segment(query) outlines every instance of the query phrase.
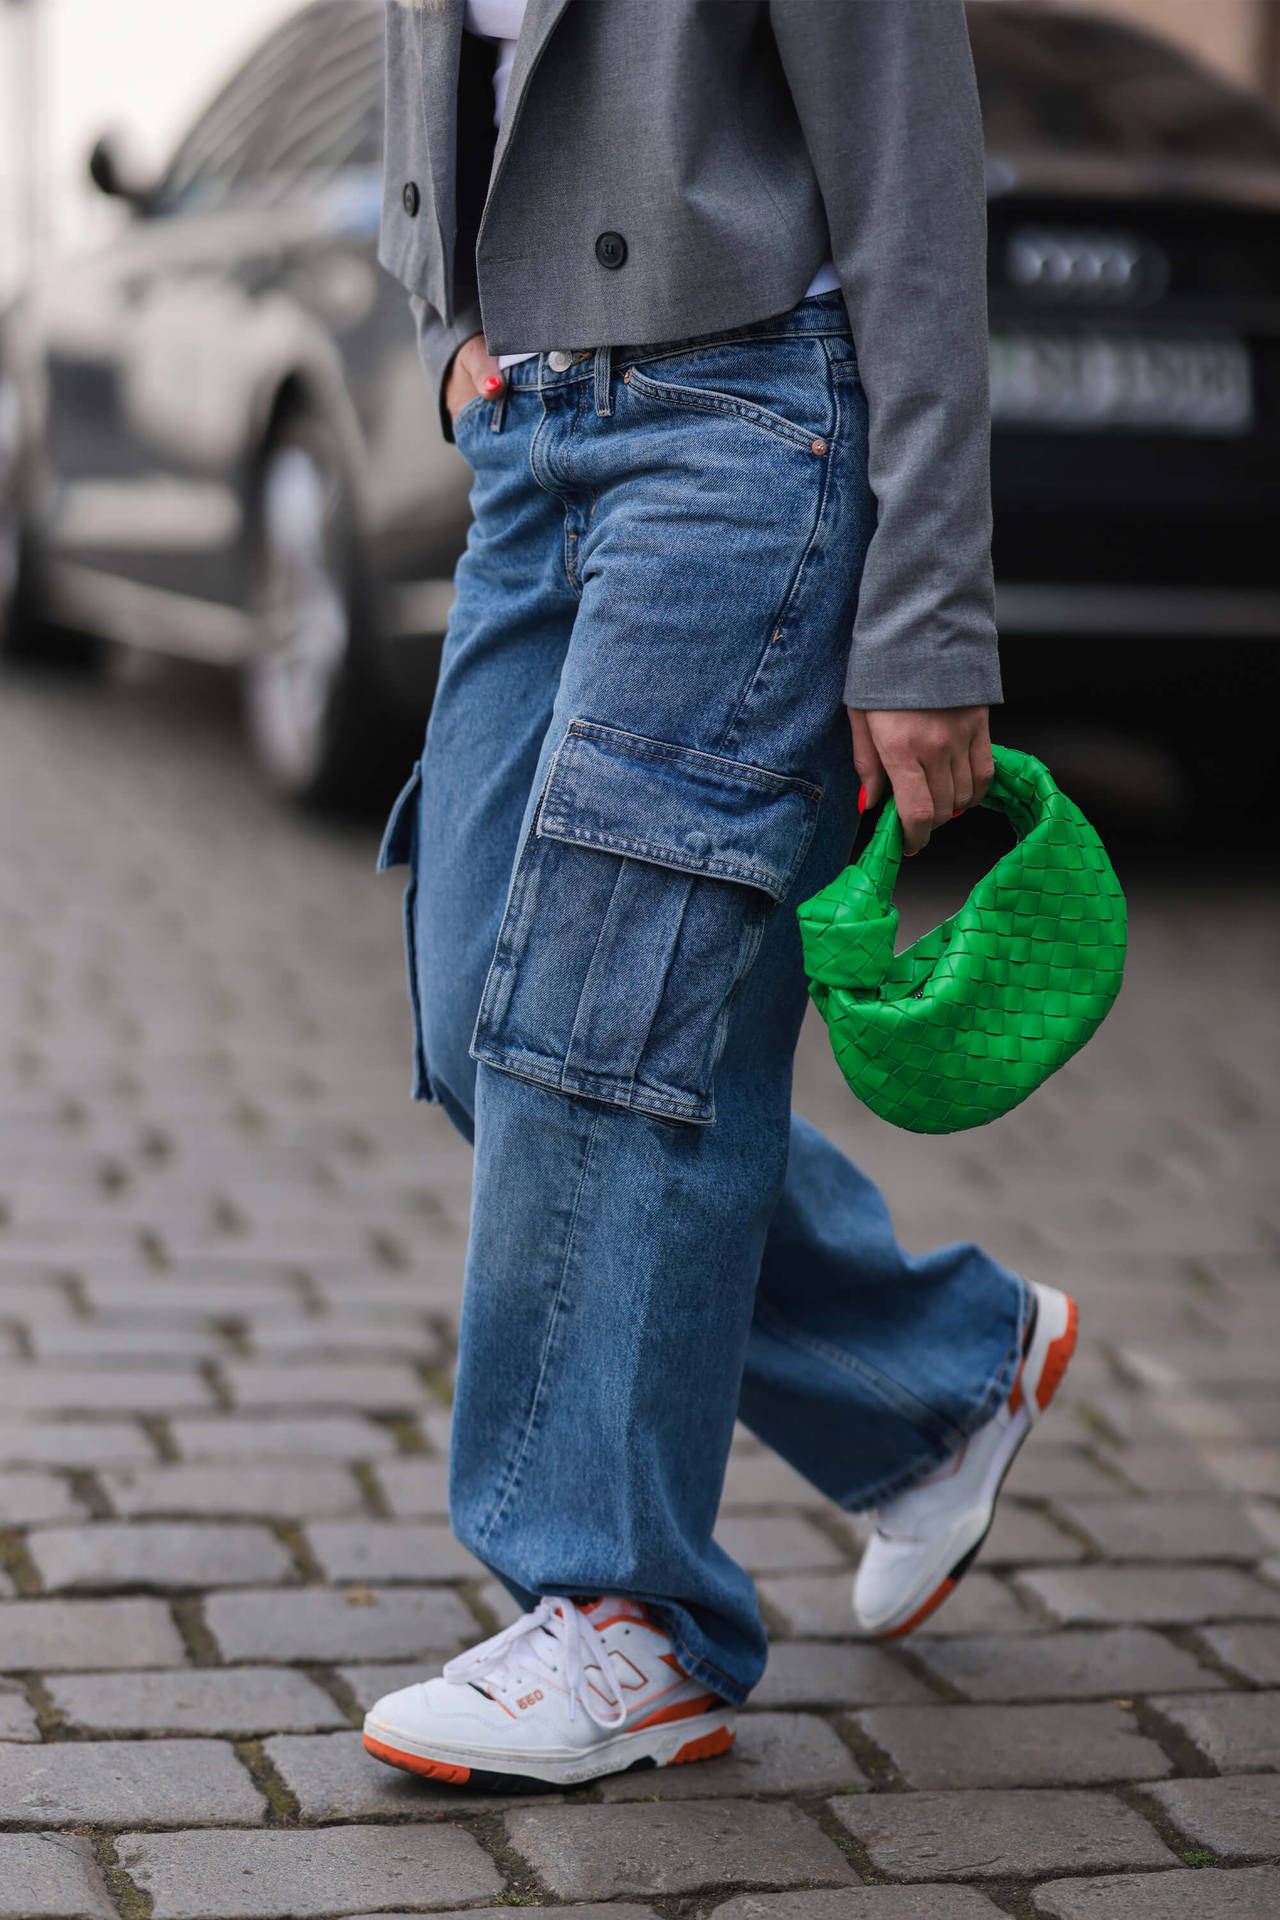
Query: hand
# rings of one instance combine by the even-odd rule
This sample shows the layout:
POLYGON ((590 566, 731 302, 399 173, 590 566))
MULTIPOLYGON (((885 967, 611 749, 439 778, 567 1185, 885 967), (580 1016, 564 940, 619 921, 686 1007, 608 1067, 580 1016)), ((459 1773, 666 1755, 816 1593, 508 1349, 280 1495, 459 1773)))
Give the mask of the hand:
POLYGON ((471 336, 456 350, 445 383, 444 400, 451 419, 455 418, 463 406, 483 392, 485 381, 496 379, 502 386, 504 378, 496 358, 487 353, 483 332, 471 336))
POLYGON ((904 852, 912 856, 927 844, 932 830, 983 798, 994 772, 986 706, 917 710, 848 711, 852 731, 854 761, 865 791, 865 806, 872 806, 882 795, 887 776, 902 823, 904 852))

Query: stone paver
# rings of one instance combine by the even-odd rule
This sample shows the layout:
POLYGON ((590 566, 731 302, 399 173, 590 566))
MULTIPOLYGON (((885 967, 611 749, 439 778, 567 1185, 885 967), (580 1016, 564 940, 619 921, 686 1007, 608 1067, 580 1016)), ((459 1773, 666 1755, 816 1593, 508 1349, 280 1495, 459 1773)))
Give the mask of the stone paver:
POLYGON ((842 1852, 800 1810, 781 1804, 713 1801, 676 1805, 531 1807, 510 1814, 504 1823, 511 1846, 527 1862, 556 1899, 589 1900, 621 1895, 676 1895, 711 1886, 847 1884, 855 1878, 842 1852))
POLYGON ((437 1650, 457 1651, 481 1637, 473 1617, 460 1598, 446 1589, 369 1588, 364 1586, 343 1590, 321 1589, 216 1594, 207 1602, 206 1620, 226 1660, 307 1661, 381 1659, 412 1659, 437 1650))
POLYGON ((303 1674, 288 1668, 245 1667, 227 1670, 191 1669, 180 1672, 83 1673, 52 1676, 47 1684, 51 1700, 69 1727, 94 1733, 192 1733, 246 1736, 296 1730, 344 1727, 349 1724, 330 1696, 303 1674))
POLYGON ((1094 1623, 1180 1624, 1234 1617, 1280 1618, 1280 1592, 1234 1568, 1179 1566, 1100 1566, 1025 1571, 1016 1576, 1017 1585, 1061 1624, 1094 1623))
POLYGON ((1214 1779, 1186 1779, 1164 1782, 1145 1790, 1179 1831, 1196 1844, 1210 1848, 1220 1856, 1271 1860, 1280 1855, 1280 1773, 1270 1773, 1214 1779))
POLYGON ((1233 1773, 1280 1766, 1280 1691, 1157 1698, 1150 1703, 1166 1718, 1176 1724, 1221 1773, 1233 1773))
POLYGON ((113 1463, 149 1463, 155 1460, 155 1448, 140 1428, 121 1422, 64 1421, 66 1422, 33 1421, 0 1423, 0 1466, 53 1465, 88 1468, 113 1463))
POLYGON ((1070 1500, 1059 1503, 1061 1511, 1105 1552, 1124 1560, 1185 1561, 1256 1560, 1267 1551, 1269 1542, 1241 1505, 1227 1500, 1174 1497, 1158 1500, 1070 1500))
POLYGON ((11 1683, 0 1681, 0 1741, 30 1741, 40 1739, 38 1723, 34 1712, 20 1688, 11 1683))
POLYGON ((1259 1686, 1280 1686, 1280 1624, 1243 1623, 1202 1628, 1199 1637, 1226 1664, 1259 1686))
POLYGON ((279 1365, 267 1362, 241 1362, 224 1368, 236 1407, 252 1411, 293 1407, 334 1407, 393 1412, 414 1409, 430 1397, 427 1388, 409 1366, 385 1362, 279 1365))
POLYGON ((865 1787, 867 1780, 832 1727, 814 1714, 763 1712, 742 1717, 731 1753, 700 1765, 668 1768, 655 1775, 645 1771, 621 1774, 600 1783, 601 1797, 609 1803, 660 1797, 663 1801, 712 1798, 740 1794, 809 1794, 865 1787))
POLYGON ((726 1514, 717 1524, 716 1535, 719 1544, 753 1574, 847 1566, 849 1557, 804 1515, 768 1514, 726 1514))
POLYGON ((85 1520, 88 1516, 84 1507, 76 1498, 67 1482, 53 1474, 33 1471, 0 1472, 0 1526, 17 1526, 62 1521, 85 1520))
POLYGON ((35 1826, 90 1822, 110 1827, 130 1825, 143 1818, 158 1825, 259 1824, 265 1816, 265 1803, 228 1743, 194 1738, 183 1740, 72 1742, 35 1746, 0 1744, 0 1805, 8 1822, 35 1826))
POLYGON ((452 1537, 447 1525, 416 1522, 366 1520, 310 1524, 306 1531, 311 1550, 328 1579, 337 1582, 368 1580, 432 1582, 485 1578, 486 1568, 452 1537))
POLYGON ((176 1590, 245 1585, 289 1578, 294 1571, 290 1557, 278 1540, 263 1526, 233 1523, 102 1522, 77 1528, 52 1528, 32 1535, 28 1548, 48 1592, 143 1586, 176 1590))
POLYGON ((1160 1778, 1171 1771, 1171 1763, 1156 1744, 1139 1733, 1131 1715, 1114 1705, 1061 1705, 937 1706, 872 1709, 855 1715, 856 1723, 889 1757, 908 1784, 920 1788, 964 1788, 1095 1784, 1160 1778))
POLYGON ((780 1641, 771 1646, 764 1675, 749 1699, 752 1708, 868 1706, 924 1703, 933 1697, 928 1688, 902 1663, 877 1647, 826 1642, 780 1641))
POLYGON ((726 1901, 714 1909, 715 1920, 995 1920, 1001 1910, 975 1888, 955 1885, 947 1886, 875 1886, 778 1893, 749 1893, 726 1901))
POLYGON ((116 1920, 116 1914, 87 1838, 61 1833, 0 1833, 0 1920, 116 1920))
POLYGON ((65 1366, 0 1365, 0 1405, 9 1413, 25 1410, 47 1415, 51 1413, 120 1412, 158 1413, 213 1405, 212 1389, 200 1374, 176 1368, 142 1370, 84 1369, 77 1371, 65 1366))
POLYGON ((402 1518, 447 1518, 449 1510, 447 1462, 439 1459, 417 1454, 396 1459, 379 1460, 376 1467, 376 1479, 393 1513, 402 1518))
POLYGON ((227 1516, 267 1515, 288 1518, 353 1514, 364 1510, 363 1494, 353 1475, 341 1464, 295 1462, 291 1463, 219 1465, 191 1464, 105 1471, 99 1478, 117 1513, 130 1517, 187 1514, 227 1516))
POLYGON ((128 1833, 118 1841, 118 1858, 133 1883, 151 1898, 151 1920, 270 1920, 285 1914, 292 1919, 443 1908, 487 1902, 502 1889, 502 1876, 470 1835, 445 1824, 429 1828, 340 1828, 255 1833, 128 1833))
POLYGON ((1094 1791, 1029 1790, 840 1797, 828 1803, 835 1816, 866 1848, 873 1865, 892 1880, 928 1880, 940 1877, 990 1879, 1124 1867, 1173 1866, 1174 1857, 1142 1818, 1108 1794, 1094 1791))
POLYGON ((338 1679, 349 1688, 361 1711, 367 1711, 380 1697, 439 1675, 443 1664, 441 1660, 421 1659, 405 1661, 344 1665, 335 1669, 338 1679))
POLYGON ((1147 1876, 1106 1877, 1092 1880, 1051 1882, 1034 1890, 1034 1912, 1046 1920, 1273 1920, 1280 1907, 1280 1870, 1269 1868, 1244 1868, 1231 1872, 1208 1869, 1147 1876))
POLYGON ((155 1599, 123 1598, 97 1601, 13 1600, 0 1606, 0 1669, 11 1671, 31 1669, 46 1670, 177 1667, 186 1663, 186 1651, 167 1607, 155 1599))
POLYGON ((176 1418, 169 1423, 174 1444, 183 1461, 245 1461, 302 1460, 368 1461, 396 1454, 395 1437, 371 1419, 355 1414, 337 1413, 317 1415, 248 1416, 223 1414, 204 1418, 176 1418))
POLYGON ((913 1653, 931 1672, 974 1701, 1035 1701, 1059 1698, 1104 1698, 1178 1689, 1205 1690, 1225 1683, 1181 1648, 1148 1628, 1112 1628, 1093 1631, 1067 1631, 1020 1639, 992 1636, 914 1643, 913 1653))

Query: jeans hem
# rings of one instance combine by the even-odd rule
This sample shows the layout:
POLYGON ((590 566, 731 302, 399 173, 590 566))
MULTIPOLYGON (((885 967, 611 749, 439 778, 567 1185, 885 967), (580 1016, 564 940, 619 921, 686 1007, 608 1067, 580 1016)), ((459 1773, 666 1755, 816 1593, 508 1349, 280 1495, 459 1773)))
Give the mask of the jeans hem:
POLYGON ((907 1492, 927 1478, 962 1446, 968 1438, 992 1417, 996 1409, 1011 1391, 1022 1356, 1022 1348, 1030 1316, 1032 1297, 1030 1285, 1017 1275, 1019 1290, 1019 1309, 1012 1342, 981 1397, 966 1416, 954 1429, 950 1438, 933 1444, 910 1465, 868 1489, 838 1502, 845 1512, 861 1512, 881 1506, 907 1492))

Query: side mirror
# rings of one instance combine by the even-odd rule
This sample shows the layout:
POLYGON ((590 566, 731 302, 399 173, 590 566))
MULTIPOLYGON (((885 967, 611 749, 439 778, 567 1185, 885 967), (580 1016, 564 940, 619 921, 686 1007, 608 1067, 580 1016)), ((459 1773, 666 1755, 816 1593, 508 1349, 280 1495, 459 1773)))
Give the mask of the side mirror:
POLYGON ((150 198, 150 187, 135 178, 130 178, 121 162, 117 138, 109 133, 103 133, 95 141, 89 153, 87 165, 89 177, 104 196, 121 198, 140 211, 145 211, 150 198))

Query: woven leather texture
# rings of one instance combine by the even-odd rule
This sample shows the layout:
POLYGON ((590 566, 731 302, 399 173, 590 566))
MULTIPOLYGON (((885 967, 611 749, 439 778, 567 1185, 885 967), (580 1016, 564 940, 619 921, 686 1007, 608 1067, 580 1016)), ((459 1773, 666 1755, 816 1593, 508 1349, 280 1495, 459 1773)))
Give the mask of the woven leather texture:
POLYGON ((1127 940, 1125 897, 1096 832, 1041 762, 1026 753, 995 747, 995 775, 982 804, 1006 814, 1017 836, 1015 844, 978 883, 956 915, 895 956, 898 913, 891 901, 902 854, 901 822, 890 797, 859 860, 797 909, 811 994, 828 1028, 836 1059, 851 1090, 879 1116, 912 1132, 947 1133, 982 1125, 1012 1110, 1092 1036, 1120 991, 1127 940))

